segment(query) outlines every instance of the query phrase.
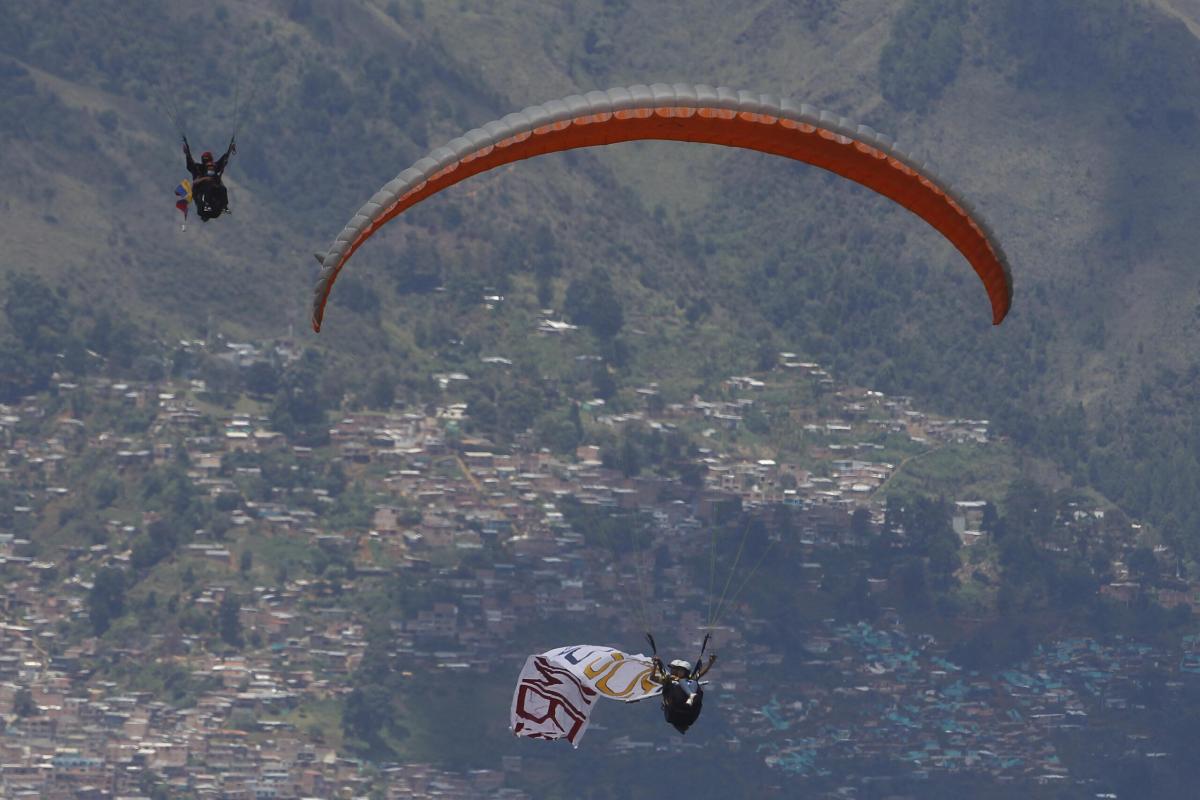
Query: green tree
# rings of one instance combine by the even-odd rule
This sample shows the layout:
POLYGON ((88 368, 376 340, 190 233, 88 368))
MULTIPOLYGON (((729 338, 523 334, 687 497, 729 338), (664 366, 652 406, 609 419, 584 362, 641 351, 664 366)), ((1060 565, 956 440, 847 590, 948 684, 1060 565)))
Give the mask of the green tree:
POLYGON ((873 530, 870 521, 870 512, 865 508, 858 508, 851 514, 851 533, 855 540, 861 542, 871 541, 873 534, 873 530))
POLYGON ((253 395, 264 398, 273 396, 279 388, 279 374, 273 365, 265 361, 256 361, 245 370, 245 382, 246 390, 253 395))
POLYGON ((904 505, 901 499, 895 495, 888 495, 885 502, 884 517, 884 523, 883 528, 885 533, 894 536, 900 532, 904 524, 904 505))
POLYGON ((901 596, 906 606, 911 609, 921 611, 929 609, 933 604, 933 598, 930 591, 927 570, 924 562, 917 558, 911 558, 900 567, 899 578, 899 586, 901 596))
POLYGON ((68 331, 69 315, 65 291, 55 291, 38 276, 30 273, 16 273, 9 276, 5 294, 4 311, 12 331, 26 347, 37 352, 48 352, 58 349, 62 336, 68 331))
POLYGON ((405 258, 396 261, 390 273, 398 294, 422 294, 434 291, 443 281, 442 275, 443 269, 441 257, 435 247, 423 242, 416 242, 407 250, 405 258))
POLYGON ((390 628, 386 622, 376 621, 367 628, 366 635, 366 646, 361 660, 354 675, 354 681, 358 684, 369 684, 388 685, 393 673, 390 653, 391 641, 390 628))
POLYGON ((608 273, 599 269, 594 269, 582 276, 573 280, 568 284, 564 305, 564 310, 567 316, 573 323, 585 326, 602 339, 611 339, 620 331, 624 322, 624 313, 608 273))
POLYGON ((218 608, 218 626, 219 634, 223 642, 238 649, 243 645, 242 628, 239 612, 240 608, 239 598, 231 592, 226 592, 218 608))
POLYGON ((770 431, 770 420, 761 410, 752 407, 745 412, 744 421, 747 430, 758 435, 767 435, 770 431))
POLYGON ((580 430, 571 420, 568 414, 555 410, 542 415, 536 422, 534 426, 534 435, 537 442, 541 445, 549 448, 556 453, 569 454, 573 453, 580 441, 580 430))
POLYGON ((885 99, 901 110, 922 110, 955 79, 962 57, 962 28, 965 18, 965 0, 910 0, 893 20, 890 37, 881 52, 879 67, 880 89, 885 99))
POLYGON ((376 409, 387 410, 394 405, 396 394, 396 378, 390 371, 380 370, 372 376, 367 395, 367 401, 369 406, 376 409))
POLYGON ((90 349, 109 359, 113 365, 120 367, 129 367, 140 352, 138 331, 131 322, 123 319, 115 322, 107 309, 101 309, 96 315, 91 329, 84 338, 86 346, 90 349))
POLYGON ((44 390, 48 387, 53 370, 52 360, 38 356, 19 341, 7 336, 0 336, 0 402, 15 403, 28 394, 44 390))
POLYGON ((365 316, 374 321, 378 320, 380 308, 380 302, 377 294, 363 282, 352 276, 347 276, 338 281, 339 304, 354 312, 365 316))
POLYGON ((161 519, 151 522, 145 533, 138 536, 134 539, 131 550, 130 563, 137 570, 148 569, 171 555, 181 543, 176 525, 166 520, 161 519))
POLYGON ((616 396, 618 388, 615 378, 607 365, 599 362, 594 368, 591 377, 592 388, 596 397, 606 400, 610 400, 616 396))
POLYGON ((1051 533, 1055 517, 1054 502, 1050 492, 1031 480, 1019 479, 1009 485, 1005 498, 1005 514, 998 523, 997 536, 1004 536, 1012 533, 1027 534, 1038 540, 1043 540, 1051 533))
POLYGON ((36 715, 38 711, 38 707, 33 699, 32 692, 27 687, 21 687, 14 693, 13 702, 13 710, 16 715, 22 718, 25 718, 36 715))
POLYGON ((622 437, 616 456, 615 466, 627 477, 633 477, 640 473, 643 461, 643 453, 632 436, 626 433, 622 437))
POLYGON ((328 438, 327 412, 328 402, 322 393, 320 383, 323 367, 320 356, 313 350, 305 351, 302 358, 285 373, 271 409, 270 416, 272 427, 304 445, 323 445, 328 438))
POLYGON ((391 715, 391 699, 386 688, 381 685, 372 683, 354 687, 347 697, 343 709, 342 720, 343 730, 346 735, 360 740, 372 746, 378 741, 384 725, 389 722, 391 715))
POLYGON ((981 532, 991 535, 995 534, 999 521, 999 517, 995 506, 990 502, 985 502, 982 513, 982 517, 980 525, 981 532))
POLYGON ((87 602, 90 621, 95 635, 101 635, 107 631, 113 621, 124 613, 125 603, 126 580, 124 571, 115 567, 104 567, 96 574, 87 602))
POLYGON ((110 473, 103 472, 93 478, 92 489, 92 496, 98 509, 104 509, 112 505, 120 494, 122 486, 120 481, 110 473))
POLYGON ((1153 586, 1158 583, 1161 569, 1158 558, 1149 546, 1141 545, 1134 549, 1128 557, 1128 566, 1130 573, 1144 585, 1153 586))

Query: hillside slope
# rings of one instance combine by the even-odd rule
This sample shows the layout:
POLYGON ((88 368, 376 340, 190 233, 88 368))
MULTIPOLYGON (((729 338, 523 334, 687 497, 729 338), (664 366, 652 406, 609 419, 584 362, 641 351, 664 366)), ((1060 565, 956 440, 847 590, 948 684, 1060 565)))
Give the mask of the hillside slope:
MULTIPOLYGON (((1117 428, 1142 414, 1147 392, 1161 386, 1183 398, 1193 389, 1192 355, 1200 293, 1191 269, 1195 240, 1198 43, 1195 6, 1182 0, 1106 0, 1093 6, 1006 0, 978 7, 956 0, 911 0, 880 13, 878 3, 760 0, 729 14, 727 3, 546 5, 522 0, 494 4, 293 0, 196 7, 109 1, 66 5, 52 19, 17 1, 1 3, 0 81, 4 99, 0 166, 10 178, 0 221, 4 271, 37 270, 93 307, 115 310, 166 336, 199 334, 211 325, 233 336, 262 337, 304 327, 315 265, 311 258, 373 190, 428 150, 466 129, 533 102, 599 87, 660 80, 707 81, 790 95, 874 126, 925 153, 938 171, 972 198, 1000 234, 1013 262, 1017 288, 1013 315, 999 330, 989 328, 984 295, 956 252, 916 218, 857 188, 811 169, 751 153, 651 143, 541 158, 474 179, 397 221, 358 256, 333 296, 326 333, 306 341, 338 354, 348 382, 384 367, 411 374, 458 355, 422 334, 454 320, 449 337, 537 355, 523 339, 538 307, 562 307, 568 283, 596 268, 611 276, 627 322, 609 361, 623 381, 661 378, 680 394, 766 348, 799 350, 880 389, 913 393, 941 408, 989 412, 1014 434, 1039 438, 1039 418, 1083 410, 1094 429, 1117 428), (178 109, 197 148, 217 149, 239 123, 241 150, 229 172, 234 216, 179 232, 170 191, 183 172, 169 111, 178 109), (499 314, 483 314, 479 297, 490 287, 509 296, 499 314)), ((1180 398, 1168 403, 1155 430, 1173 431, 1186 407, 1180 398)), ((1118 436, 1106 469, 1137 450, 1118 436)))

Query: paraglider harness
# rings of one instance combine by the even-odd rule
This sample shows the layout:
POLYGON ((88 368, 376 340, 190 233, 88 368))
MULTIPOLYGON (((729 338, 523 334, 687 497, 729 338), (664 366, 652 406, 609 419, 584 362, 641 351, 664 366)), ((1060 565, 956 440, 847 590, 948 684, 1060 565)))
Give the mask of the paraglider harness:
POLYGON ((188 128, 181 106, 176 97, 183 94, 171 78, 171 70, 164 73, 165 87, 157 87, 151 82, 149 88, 156 102, 168 117, 181 138, 190 178, 180 182, 175 188, 176 208, 184 215, 181 230, 186 230, 189 203, 193 201, 200 219, 205 222, 230 212, 228 192, 222 181, 222 176, 231 156, 237 153, 236 142, 245 108, 252 107, 258 84, 251 82, 251 95, 248 102, 242 103, 242 87, 244 80, 242 69, 244 50, 239 46, 234 63, 234 75, 232 112, 230 116, 232 132, 228 148, 221 158, 213 161, 211 153, 204 153, 199 164, 193 160, 185 132, 188 128))
POLYGON ((648 632, 646 636, 651 648, 653 668, 651 680, 662 685, 661 702, 665 720, 683 735, 699 718, 703 703, 703 685, 708 682, 700 680, 708 671, 716 660, 716 654, 710 654, 707 664, 703 664, 703 657, 712 634, 705 634, 700 654, 694 667, 683 660, 674 660, 666 669, 658 656, 655 641, 648 632))
POLYGON ((221 177, 231 156, 237 152, 236 141, 232 137, 226 152, 214 162, 211 153, 204 153, 199 164, 193 159, 187 139, 183 136, 183 149, 187 163, 187 168, 192 177, 191 192, 198 215, 203 222, 213 219, 228 211, 228 194, 221 177))

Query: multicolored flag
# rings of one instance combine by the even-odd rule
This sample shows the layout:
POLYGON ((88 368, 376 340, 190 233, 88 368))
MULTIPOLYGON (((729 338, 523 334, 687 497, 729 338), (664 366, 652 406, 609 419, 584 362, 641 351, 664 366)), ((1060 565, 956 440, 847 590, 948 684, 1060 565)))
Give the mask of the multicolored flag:
POLYGON ((653 667, 649 658, 641 654, 629 655, 610 647, 582 645, 560 648, 538 655, 529 656, 520 674, 511 705, 510 728, 516 736, 543 739, 566 739, 575 747, 586 731, 592 706, 598 697, 634 702, 662 693, 662 686, 650 679, 653 667))
POLYGON ((175 189, 174 192, 177 198, 176 204, 176 208, 183 214, 185 227, 189 211, 189 206, 192 200, 192 188, 190 180, 184 178, 175 189))

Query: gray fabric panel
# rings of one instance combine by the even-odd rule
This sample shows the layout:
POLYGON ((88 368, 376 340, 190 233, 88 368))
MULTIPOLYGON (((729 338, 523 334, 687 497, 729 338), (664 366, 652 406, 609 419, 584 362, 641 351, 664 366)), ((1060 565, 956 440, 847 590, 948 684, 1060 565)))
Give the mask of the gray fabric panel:
POLYGON ((631 98, 630 108, 649 108, 654 106, 654 99, 653 94, 648 86, 638 84, 628 88, 631 98))
POLYGON ((529 118, 523 113, 517 112, 504 116, 501 121, 510 131, 509 136, 528 131, 531 127, 529 118))
POLYGON ((571 112, 571 117, 574 118, 590 114, 590 105, 586 98, 577 94, 566 97, 563 101, 571 112))
POLYGON ((418 171, 423 179, 426 179, 438 170, 439 166, 437 161, 428 157, 424 157, 415 162, 412 168, 418 171))
POLYGON ((759 103, 763 113, 778 117, 780 114, 780 104, 778 98, 771 94, 767 93, 759 94, 759 103))
POLYGON ((705 107, 712 107, 716 106, 718 99, 717 91, 714 87, 702 84, 695 87, 695 92, 698 105, 705 107))
POLYGON ((456 160, 460 160, 467 155, 475 150, 474 146, 467 138, 459 136, 447 143, 446 147, 454 153, 456 160))
POLYGON ((758 94, 744 90, 737 91, 738 101, 738 110, 753 113, 761 113, 762 107, 758 94))
POLYGON ((493 143, 500 141, 511 136, 513 132, 510 126, 506 125, 501 121, 497 120, 486 124, 483 128, 491 138, 493 143))
POLYGON ((738 97, 737 92, 724 86, 716 87, 717 99, 715 107, 732 110, 738 110, 738 97))
POLYGON ((399 174, 398 179, 407 184, 403 190, 406 192, 423 179, 421 172, 413 167, 410 167, 399 174))
POLYGON ((539 105, 526 108, 522 113, 529 119, 531 130, 549 124, 552 120, 550 111, 543 105, 539 105))
POLYGON ((453 150, 446 146, 442 146, 434 150, 429 154, 429 158, 435 161, 439 166, 439 170, 448 166, 458 160, 453 150))
POLYGON ((621 110, 629 108, 632 101, 632 96, 628 88, 622 87, 614 87, 607 90, 605 93, 609 99, 611 106, 613 110, 621 110))
POLYGON ((802 109, 802 104, 798 103, 790 98, 785 97, 779 102, 780 116, 792 120, 799 121, 803 118, 802 109))
POLYGON ((382 207, 389 205, 395 200, 395 195, 387 191, 386 187, 375 194, 371 198, 368 202, 377 204, 382 207))
POLYGON ((563 120, 570 119, 572 115, 570 110, 562 100, 554 100, 543 104, 549 114, 549 122, 558 122, 563 120))
POLYGON ((696 87, 688 84, 673 84, 672 89, 676 98, 676 105, 683 107, 696 107, 697 103, 696 100, 697 96, 696 87))
POLYGON ((655 83, 649 87, 652 95, 654 98, 656 107, 665 106, 674 106, 676 100, 675 93, 672 87, 663 83, 655 83))
POLYGON ((605 92, 594 90, 588 92, 585 96, 590 112, 594 114, 612 112, 612 102, 608 94, 605 92))
POLYGON ((401 177, 394 178, 382 187, 381 192, 385 192, 393 198, 397 197, 406 190, 406 183, 401 177))
POLYGON ((838 116, 826 111, 821 111, 818 116, 818 122, 821 127, 830 130, 836 131, 838 127, 838 116))
POLYGON ((494 141, 490 135, 482 129, 476 128, 463 135, 473 146, 473 151, 492 145, 494 141))

